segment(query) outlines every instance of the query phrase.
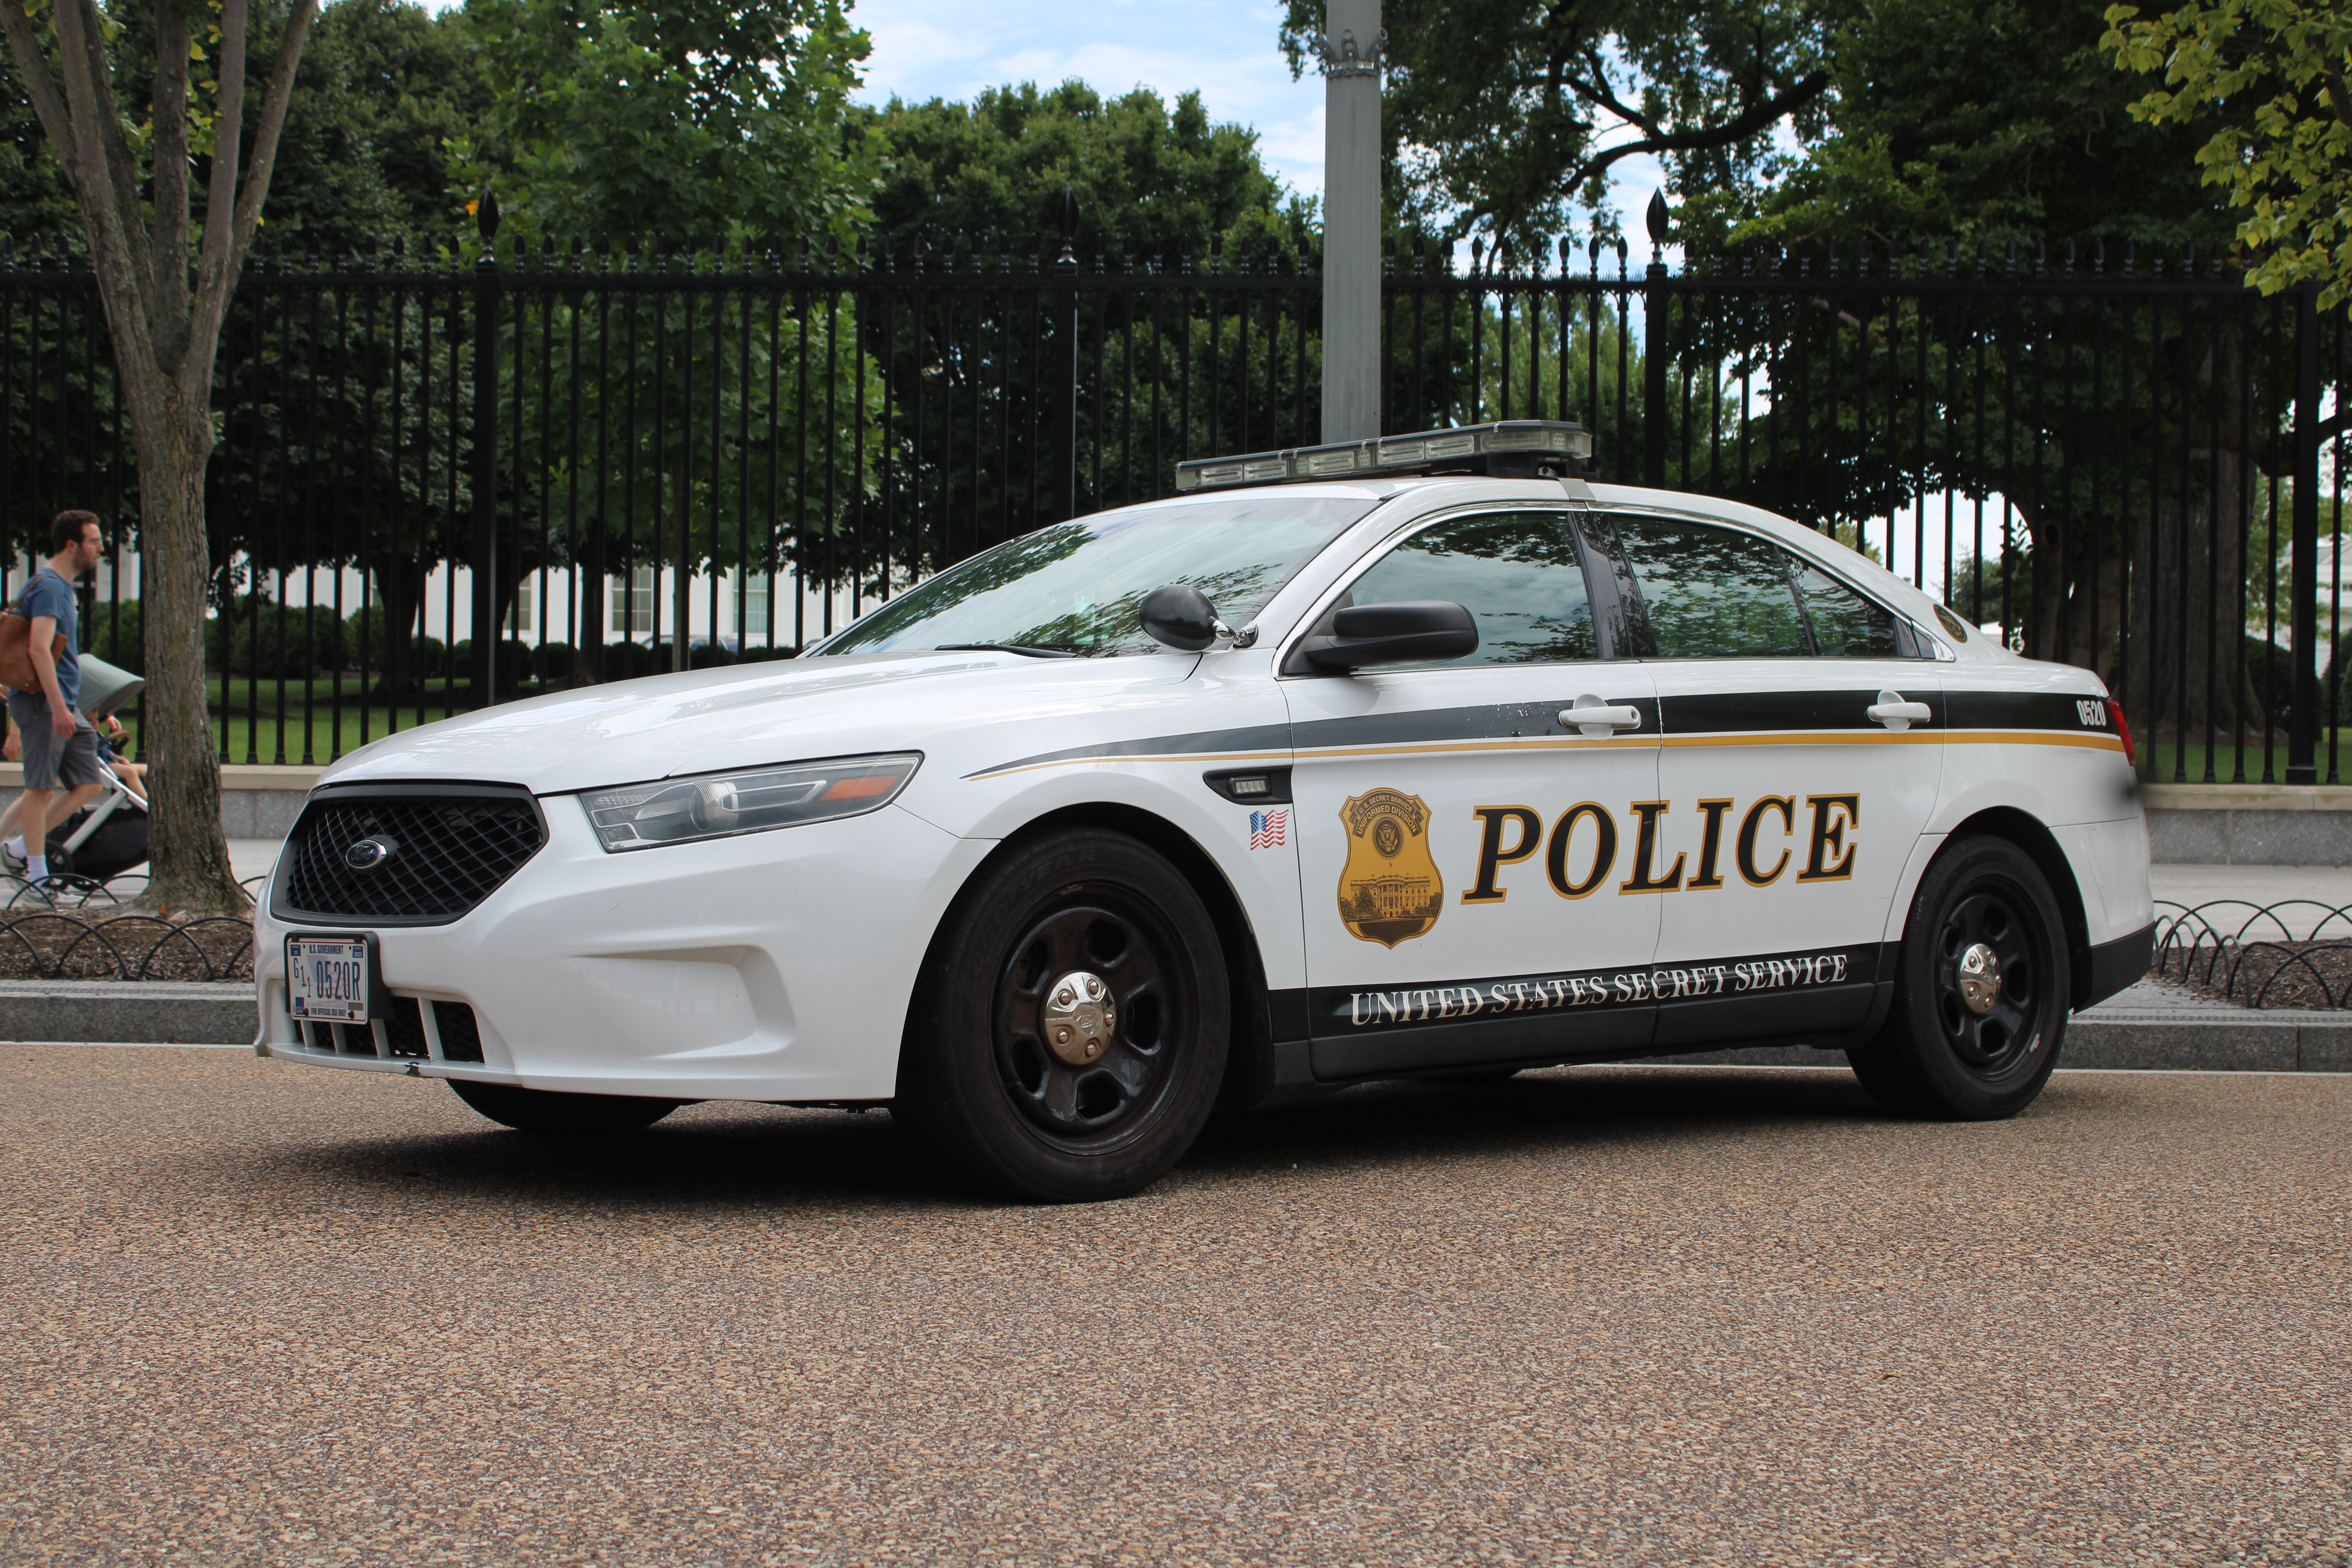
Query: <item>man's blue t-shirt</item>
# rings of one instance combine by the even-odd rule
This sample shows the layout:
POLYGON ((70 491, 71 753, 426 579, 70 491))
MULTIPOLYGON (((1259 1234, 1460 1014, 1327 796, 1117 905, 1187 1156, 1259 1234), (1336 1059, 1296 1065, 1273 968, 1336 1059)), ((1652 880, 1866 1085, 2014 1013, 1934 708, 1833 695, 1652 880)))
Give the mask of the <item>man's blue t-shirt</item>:
MULTIPOLYGON (((55 617, 57 632, 64 636, 64 647, 56 657, 56 673, 60 692, 69 706, 78 706, 79 677, 78 652, 78 603, 70 584, 52 568, 45 566, 31 578, 16 609, 31 620, 45 616, 55 617)), ((38 700, 46 700, 45 694, 37 690, 27 694, 38 700)))

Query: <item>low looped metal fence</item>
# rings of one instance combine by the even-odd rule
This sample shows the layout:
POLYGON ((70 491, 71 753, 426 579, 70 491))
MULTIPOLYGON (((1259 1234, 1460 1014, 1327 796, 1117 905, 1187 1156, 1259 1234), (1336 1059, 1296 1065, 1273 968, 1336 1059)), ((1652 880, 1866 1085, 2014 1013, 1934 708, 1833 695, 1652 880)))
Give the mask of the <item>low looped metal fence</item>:
POLYGON ((2157 942, 2151 973, 2208 995, 2250 1007, 2341 1009, 2352 1005, 2352 905, 2336 906, 2315 900, 2289 900, 2265 906, 2241 900, 2219 900, 2190 907, 2158 900, 2157 942))
MULTIPOLYGON (((142 873, 110 879, 54 878, 37 888, 17 881, 0 903, 0 978, 22 980, 247 981, 253 976, 253 935, 249 920, 216 914, 184 920, 135 908, 148 879, 142 873)), ((266 878, 255 877, 241 884, 255 895, 266 878)))

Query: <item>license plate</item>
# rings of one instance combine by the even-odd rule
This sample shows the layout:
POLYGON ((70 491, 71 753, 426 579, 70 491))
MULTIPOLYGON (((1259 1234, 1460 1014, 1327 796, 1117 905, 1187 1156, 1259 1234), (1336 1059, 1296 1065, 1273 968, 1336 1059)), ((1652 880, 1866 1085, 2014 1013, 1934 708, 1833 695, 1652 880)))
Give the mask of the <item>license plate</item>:
POLYGON ((287 937, 286 958, 289 1012, 296 1019, 355 1024, 366 1023, 372 1015, 368 943, 363 937, 287 937))

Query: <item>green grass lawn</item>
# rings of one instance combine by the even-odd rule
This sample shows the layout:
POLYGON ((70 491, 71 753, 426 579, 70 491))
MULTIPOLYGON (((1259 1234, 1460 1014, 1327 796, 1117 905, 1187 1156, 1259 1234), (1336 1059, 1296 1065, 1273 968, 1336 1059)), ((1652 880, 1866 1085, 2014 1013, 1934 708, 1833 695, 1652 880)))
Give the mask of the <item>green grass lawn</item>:
MULTIPOLYGON (((2168 742, 2141 742, 2139 748, 2140 777, 2148 783, 2262 783, 2264 779, 2264 754, 2260 735, 2250 735, 2244 747, 2242 774, 2238 747, 2231 739, 2222 736, 2210 752, 2213 776, 2207 778, 2208 748, 2200 743, 2179 746, 2168 742)), ((2352 733, 2339 731, 2333 735, 2323 731, 2316 746, 2317 780, 2322 783, 2352 780, 2352 733), (2330 740, 2336 740, 2336 779, 2331 779, 2330 740)), ((2273 734, 2269 756, 2271 783, 2285 782, 2289 751, 2284 736, 2273 734)))
MULTIPOLYGON (((349 678, 309 682, 236 679, 208 682, 214 732, 226 761, 232 763, 325 763, 376 738, 468 710, 470 684, 460 680, 449 692, 435 682, 423 704, 404 703, 395 716, 383 703, 368 703, 366 687, 349 678)), ((139 742, 139 716, 124 715, 128 752, 139 742)), ((541 688, 530 684, 520 695, 535 695, 541 688)))

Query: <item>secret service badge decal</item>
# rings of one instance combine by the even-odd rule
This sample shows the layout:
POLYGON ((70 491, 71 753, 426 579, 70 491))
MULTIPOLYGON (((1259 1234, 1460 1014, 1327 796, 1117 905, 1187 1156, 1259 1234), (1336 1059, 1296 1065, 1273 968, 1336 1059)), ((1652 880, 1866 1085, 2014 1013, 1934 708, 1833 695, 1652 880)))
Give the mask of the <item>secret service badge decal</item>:
POLYGON ((1422 798, 1385 786, 1348 799, 1339 813, 1348 831, 1347 858, 1337 886, 1339 920, 1355 937, 1391 947, 1428 932, 1435 924, 1444 908, 1443 882, 1428 845, 1429 808, 1422 798))

